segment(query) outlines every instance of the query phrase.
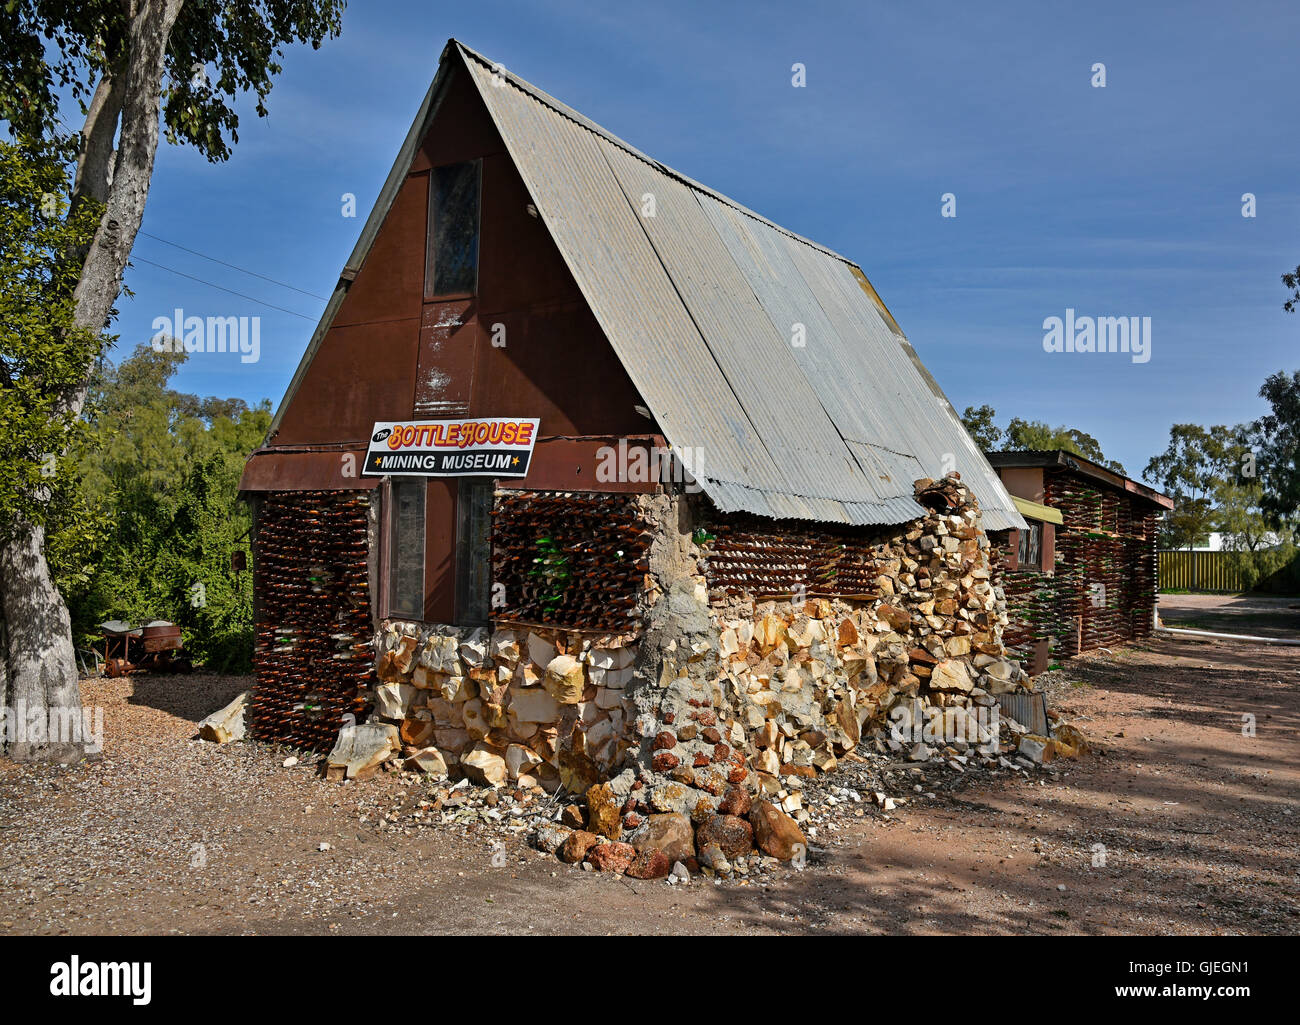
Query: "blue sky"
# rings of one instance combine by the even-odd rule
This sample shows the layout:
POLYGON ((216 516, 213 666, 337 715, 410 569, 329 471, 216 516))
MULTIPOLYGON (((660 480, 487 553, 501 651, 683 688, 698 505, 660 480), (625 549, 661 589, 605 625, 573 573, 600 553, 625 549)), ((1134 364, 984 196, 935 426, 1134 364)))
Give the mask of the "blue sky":
MULTIPOLYGON (((1300 137, 1297 131, 1300 17, 1294 4, 1077 5, 933 3, 643 3, 578 2, 442 4, 364 0, 346 12, 343 35, 318 51, 291 49, 262 121, 246 108, 232 160, 213 166, 187 148, 161 146, 143 231, 327 297, 420 102, 446 38, 454 35, 662 161, 859 263, 955 405, 991 403, 1003 424, 1012 415, 1083 428, 1136 477, 1174 422, 1236 423, 1264 412, 1256 393, 1268 373, 1300 367, 1300 315, 1285 315, 1280 274, 1300 263, 1300 137), (1151 317, 1152 359, 1137 365, 1125 354, 1045 353, 1043 321, 1068 309, 1082 315, 1151 317), (358 217, 342 217, 342 194, 357 195, 358 217), (944 193, 956 195, 956 218, 940 216, 944 193), (1257 216, 1242 217, 1242 193, 1256 195, 1257 216), (1091 86, 1095 62, 1106 64, 1106 88, 1091 86), (790 84, 795 62, 806 65, 806 88, 790 84)), ((126 277, 135 297, 120 300, 118 357, 152 334, 152 322, 179 306, 192 315, 261 315, 263 353, 255 365, 217 354, 193 356, 175 383, 191 392, 280 401, 325 301, 257 280, 142 236, 135 256, 303 314, 303 320, 137 261, 126 277)))

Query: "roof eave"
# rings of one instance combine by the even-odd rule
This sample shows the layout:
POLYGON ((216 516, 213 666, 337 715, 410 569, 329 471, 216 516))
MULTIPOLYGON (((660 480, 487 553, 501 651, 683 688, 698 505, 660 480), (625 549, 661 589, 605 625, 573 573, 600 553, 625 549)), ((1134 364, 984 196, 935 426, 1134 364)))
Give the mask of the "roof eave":
POLYGON ((1175 506, 1172 498, 1131 478, 1111 470, 1073 452, 1058 450, 1018 450, 986 453, 987 460, 993 467, 1022 468, 1049 467, 1062 467, 1079 472, 1167 509, 1171 509, 1175 506))

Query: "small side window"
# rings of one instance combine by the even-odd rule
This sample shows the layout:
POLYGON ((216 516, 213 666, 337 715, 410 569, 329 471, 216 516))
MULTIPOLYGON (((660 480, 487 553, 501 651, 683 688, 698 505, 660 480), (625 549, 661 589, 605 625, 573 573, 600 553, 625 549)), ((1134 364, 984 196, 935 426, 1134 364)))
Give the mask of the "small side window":
POLYGON ((392 507, 389 518, 389 615, 419 620, 424 619, 425 519, 425 481, 421 478, 393 480, 391 486, 392 507))
POLYGON ((1019 551, 1018 556, 1019 568, 1025 570, 1040 570, 1042 561, 1042 534, 1043 526, 1041 522, 1034 520, 1027 520, 1028 529, 1019 532, 1019 551))
POLYGON ((476 160, 431 169, 430 179, 425 286, 425 298, 473 295, 476 291, 479 249, 480 162, 476 160))

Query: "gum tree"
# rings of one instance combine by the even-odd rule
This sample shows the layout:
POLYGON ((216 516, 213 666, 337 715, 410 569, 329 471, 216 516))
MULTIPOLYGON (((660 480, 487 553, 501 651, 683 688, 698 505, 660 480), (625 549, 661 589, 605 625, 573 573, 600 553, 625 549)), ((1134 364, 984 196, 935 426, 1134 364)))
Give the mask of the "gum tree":
POLYGON ((967 406, 962 416, 963 425, 979 447, 987 453, 999 449, 1042 451, 1061 450, 1073 453, 1098 463, 1120 474, 1127 474, 1122 464, 1106 458, 1098 441, 1086 432, 1064 426, 1053 426, 1041 421, 1029 421, 1019 418, 1010 419, 1006 428, 998 428, 995 422, 997 415, 994 408, 986 404, 979 407, 967 406))
POLYGON ((990 405, 984 404, 979 407, 967 406, 962 416, 962 422, 968 433, 979 448, 985 452, 997 451, 1005 434, 994 422, 997 413, 990 405))
MULTIPOLYGON (((62 268, 48 272, 47 306, 68 302, 67 332, 99 337, 112 319, 123 276, 144 213, 160 134, 173 143, 193 145, 214 162, 226 160, 238 138, 237 97, 252 94, 261 117, 286 44, 307 43, 314 48, 340 32, 344 0, 5 0, 0 5, 0 115, 21 147, 64 155, 71 168, 64 215, 75 226, 89 211, 95 219, 93 232, 62 247, 62 268), (72 103, 81 111, 81 130, 69 130, 61 116, 72 103)), ((68 612, 46 562, 43 507, 53 498, 53 488, 36 486, 27 506, 1 510, 7 518, 0 540, 0 599, 8 643, 0 679, 0 708, 23 704, 28 711, 80 706, 78 680, 68 612)), ((91 344, 75 365, 53 368, 34 362, 14 366, 5 401, 45 403, 54 422, 75 422, 85 404, 97 346, 91 344)), ((76 745, 34 742, 10 750, 10 756, 24 760, 77 758, 76 745)), ((64 459, 66 446, 52 453, 7 450, 2 457, 17 464, 14 473, 29 481, 32 457, 64 459)))
POLYGON ((1235 505, 1249 498, 1250 479, 1242 477, 1242 457, 1246 450, 1241 429, 1217 425, 1207 428, 1194 424, 1173 424, 1170 429, 1167 450, 1150 458, 1143 472, 1143 478, 1154 483, 1175 500, 1175 508, 1163 519, 1161 543, 1165 547, 1191 549, 1211 532, 1223 526, 1216 503, 1227 502, 1235 505))
MULTIPOLYGON (((69 177, 61 154, 40 144, 20 145, 0 141, 0 551, 11 552, 10 542, 28 540, 15 533, 24 526, 43 548, 47 529, 55 529, 60 540, 70 540, 72 550, 91 548, 92 518, 75 504, 80 495, 73 460, 56 458, 85 439, 84 423, 69 407, 82 383, 84 368, 100 351, 101 333, 77 329, 72 295, 77 270, 65 254, 88 244, 99 218, 91 204, 84 204, 76 216, 67 216, 67 203, 56 198, 67 192, 69 177), (59 531, 71 511, 72 529, 59 531)), ((16 618, 22 596, 15 592, 0 620, 8 620, 8 633, 22 645, 39 633, 59 637, 64 625, 55 606, 28 604, 28 619, 16 618)), ((10 674, 6 659, 0 657, 0 710, 15 708, 7 727, 13 731, 34 698, 31 678, 15 677, 16 687, 5 686, 10 674)), ((30 749, 25 740, 12 753, 20 758, 30 749)))
POLYGON ((1269 376, 1258 393, 1269 403, 1270 411, 1252 425, 1258 452, 1259 474, 1263 487, 1262 508, 1270 523, 1280 527, 1295 528, 1300 522, 1300 370, 1290 374, 1280 371, 1269 376))

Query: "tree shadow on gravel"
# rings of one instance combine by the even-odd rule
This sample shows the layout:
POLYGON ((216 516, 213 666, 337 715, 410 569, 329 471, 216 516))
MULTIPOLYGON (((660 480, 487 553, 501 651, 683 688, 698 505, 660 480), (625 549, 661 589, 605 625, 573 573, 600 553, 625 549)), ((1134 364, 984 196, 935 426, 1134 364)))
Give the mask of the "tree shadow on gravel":
POLYGON ((200 673, 184 674, 164 674, 141 673, 130 676, 131 693, 127 700, 129 704, 148 706, 196 724, 204 718, 227 705, 242 692, 252 688, 255 679, 250 676, 220 676, 200 673))

